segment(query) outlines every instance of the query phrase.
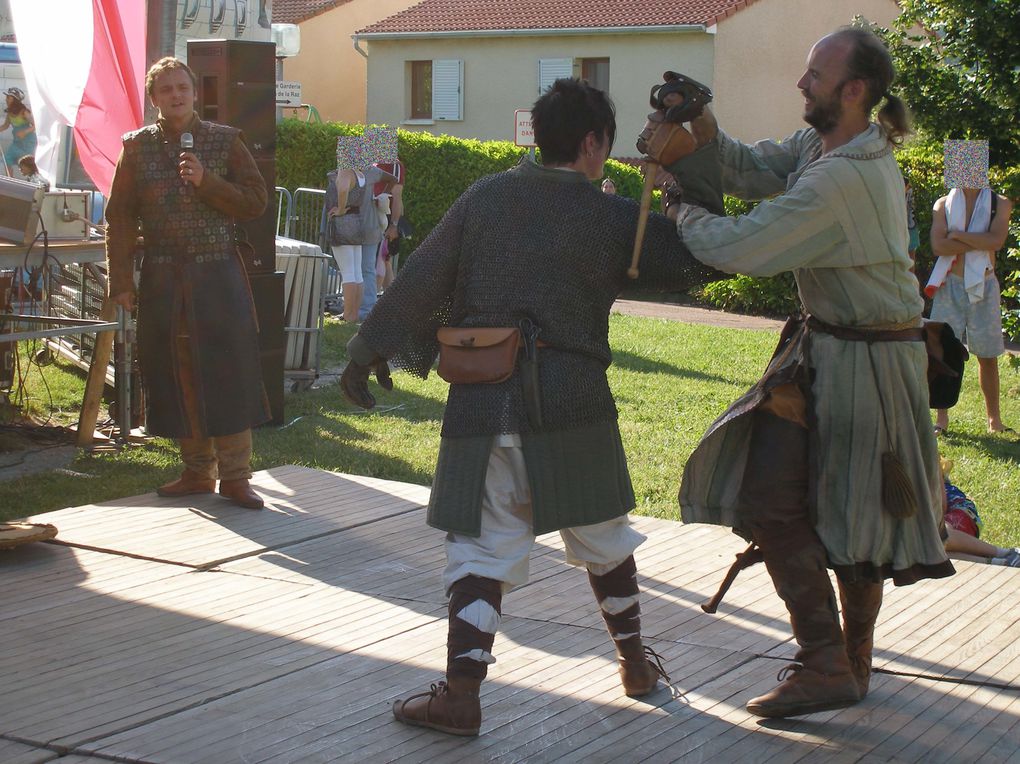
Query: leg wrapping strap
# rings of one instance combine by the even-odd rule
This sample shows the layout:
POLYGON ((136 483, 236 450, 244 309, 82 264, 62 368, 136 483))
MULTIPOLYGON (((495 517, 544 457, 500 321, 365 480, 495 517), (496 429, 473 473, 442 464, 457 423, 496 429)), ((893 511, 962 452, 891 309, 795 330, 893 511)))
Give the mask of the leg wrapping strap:
POLYGON ((454 583, 450 590, 447 674, 451 675, 479 680, 486 678, 487 664, 481 661, 457 657, 475 650, 480 650, 491 655, 495 634, 481 630, 458 617, 458 613, 475 601, 482 600, 492 607, 497 613, 501 613, 501 584, 496 580, 474 576, 468 576, 454 583))
POLYGON ((619 614, 612 614, 601 611, 608 630, 613 638, 626 638, 640 633, 640 605, 636 603, 619 614))
POLYGON ((450 588, 449 612, 453 616, 475 600, 481 600, 489 604, 496 612, 501 614, 502 584, 497 580, 473 575, 469 575, 456 581, 450 588))
POLYGON ((637 572, 636 563, 632 554, 613 570, 601 576, 597 576, 589 572, 589 580, 596 599, 600 603, 608 597, 620 598, 637 597, 639 592, 636 576, 637 572))

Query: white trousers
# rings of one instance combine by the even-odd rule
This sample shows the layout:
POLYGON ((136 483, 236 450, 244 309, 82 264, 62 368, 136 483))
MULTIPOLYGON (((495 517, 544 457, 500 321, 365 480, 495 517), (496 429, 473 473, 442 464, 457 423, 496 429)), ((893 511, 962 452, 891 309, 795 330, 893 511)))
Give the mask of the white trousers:
POLYGON ((363 283, 362 268, 362 245, 333 245, 331 249, 337 268, 341 271, 341 283, 363 283))
MULTIPOLYGON (((478 538, 450 532, 446 540, 447 565, 442 579, 447 592, 453 583, 470 574, 503 582, 503 594, 528 582, 530 553, 535 540, 530 490, 520 439, 518 435, 501 435, 496 438, 490 454, 484 489, 481 513, 481 532, 478 538)), ((566 560, 569 564, 586 567, 597 575, 603 575, 616 567, 633 553, 646 537, 631 527, 628 515, 596 524, 566 528, 559 531, 564 543, 566 560)))

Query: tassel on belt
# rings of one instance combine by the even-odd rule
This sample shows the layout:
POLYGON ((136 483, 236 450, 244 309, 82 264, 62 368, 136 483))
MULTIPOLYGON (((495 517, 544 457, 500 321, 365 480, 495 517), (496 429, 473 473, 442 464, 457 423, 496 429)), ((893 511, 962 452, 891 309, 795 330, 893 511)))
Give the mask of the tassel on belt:
POLYGON ((881 454, 881 487, 882 509, 891 516, 900 520, 916 516, 921 506, 914 486, 895 448, 893 432, 883 397, 883 390, 878 378, 870 345, 875 342, 924 341, 923 329, 916 326, 916 321, 897 325, 869 327, 841 327, 828 324, 810 315, 807 321, 809 328, 844 340, 866 342, 869 360, 875 384, 877 399, 880 407, 886 443, 886 451, 881 454))

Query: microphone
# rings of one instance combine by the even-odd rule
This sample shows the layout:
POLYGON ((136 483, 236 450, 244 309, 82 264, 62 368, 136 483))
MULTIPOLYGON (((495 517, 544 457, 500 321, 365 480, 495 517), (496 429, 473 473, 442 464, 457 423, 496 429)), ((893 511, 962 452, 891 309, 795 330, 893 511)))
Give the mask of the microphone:
POLYGON ((193 135, 189 132, 183 132, 180 137, 180 146, 183 151, 191 151, 194 147, 194 140, 193 135))

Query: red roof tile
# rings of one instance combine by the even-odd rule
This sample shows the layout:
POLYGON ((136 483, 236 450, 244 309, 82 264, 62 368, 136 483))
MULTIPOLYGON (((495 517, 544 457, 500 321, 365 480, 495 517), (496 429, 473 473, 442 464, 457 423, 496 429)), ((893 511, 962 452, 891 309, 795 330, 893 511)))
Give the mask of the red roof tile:
POLYGON ((754 0, 582 0, 424 0, 418 4, 360 30, 357 34, 417 33, 463 31, 566 29, 591 29, 699 24, 710 25, 751 4, 754 0))
POLYGON ((345 4, 352 0, 273 0, 272 9, 272 23, 298 23, 325 12, 337 6, 345 4))

